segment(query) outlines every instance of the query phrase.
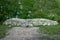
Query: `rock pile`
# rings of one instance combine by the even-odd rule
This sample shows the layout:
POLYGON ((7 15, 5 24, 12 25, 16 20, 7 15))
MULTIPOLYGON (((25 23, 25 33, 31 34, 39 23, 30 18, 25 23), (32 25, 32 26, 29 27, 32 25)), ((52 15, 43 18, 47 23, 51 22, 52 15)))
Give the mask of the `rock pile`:
POLYGON ((47 19, 39 18, 41 19, 35 18, 37 19, 22 19, 16 18, 12 18, 7 20, 2 24, 8 25, 21 26, 33 26, 46 25, 57 25, 58 23, 59 22, 47 19))

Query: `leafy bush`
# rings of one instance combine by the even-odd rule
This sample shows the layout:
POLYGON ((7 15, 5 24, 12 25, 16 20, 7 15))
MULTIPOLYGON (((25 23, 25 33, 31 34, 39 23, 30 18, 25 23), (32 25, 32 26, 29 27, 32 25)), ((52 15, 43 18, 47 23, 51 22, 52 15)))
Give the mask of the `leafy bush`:
POLYGON ((0 0, 0 23, 2 20, 2 22, 8 18, 13 17, 14 17, 16 13, 17 7, 18 6, 17 3, 18 0, 0 0))
POLYGON ((18 18, 25 18, 23 19, 32 18, 46 18, 59 21, 60 19, 59 15, 60 17, 60 1, 56 0, 28 0, 30 1, 26 0, 3 0, 5 1, 1 0, 0 1, 0 22, 6 20, 8 18, 10 18, 18 16, 18 18), (29 12, 30 11, 32 12, 29 12))

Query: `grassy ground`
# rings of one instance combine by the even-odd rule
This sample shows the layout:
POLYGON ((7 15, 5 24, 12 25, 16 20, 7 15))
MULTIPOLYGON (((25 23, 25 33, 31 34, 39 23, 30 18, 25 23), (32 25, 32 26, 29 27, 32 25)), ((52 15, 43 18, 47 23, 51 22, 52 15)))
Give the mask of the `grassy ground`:
POLYGON ((43 38, 41 39, 43 40, 54 40, 54 39, 47 37, 43 38))
POLYGON ((49 34, 60 34, 60 24, 53 26, 40 26, 40 28, 39 28, 42 33, 49 34))
POLYGON ((6 36, 6 33, 8 29, 9 29, 11 28, 5 25, 0 25, 0 38, 4 38, 2 37, 6 36))

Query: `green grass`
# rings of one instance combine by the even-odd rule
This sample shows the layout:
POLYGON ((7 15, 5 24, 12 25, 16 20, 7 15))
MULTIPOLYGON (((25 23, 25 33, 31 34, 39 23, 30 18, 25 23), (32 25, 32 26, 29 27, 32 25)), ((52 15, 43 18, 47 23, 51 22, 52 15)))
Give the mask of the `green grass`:
POLYGON ((42 40, 55 40, 53 38, 45 37, 46 38, 42 38, 42 40))
POLYGON ((5 25, 0 25, 0 38, 2 38, 6 36, 6 33, 8 29, 9 29, 11 28, 5 25))
POLYGON ((59 25, 51 26, 40 26, 39 31, 40 29, 41 33, 48 34, 60 34, 60 23, 59 25))

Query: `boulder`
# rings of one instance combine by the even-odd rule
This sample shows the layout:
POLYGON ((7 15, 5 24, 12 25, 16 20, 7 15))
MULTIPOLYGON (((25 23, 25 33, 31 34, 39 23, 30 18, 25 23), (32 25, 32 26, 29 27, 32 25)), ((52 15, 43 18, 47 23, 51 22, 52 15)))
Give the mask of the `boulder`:
POLYGON ((12 19, 7 19, 3 24, 7 25, 18 26, 25 26, 23 27, 32 26, 37 26, 44 25, 42 26, 49 25, 47 26, 52 25, 57 25, 58 23, 59 22, 47 19, 40 18, 39 20, 39 18, 33 19, 26 19, 14 18, 10 18, 12 19))

